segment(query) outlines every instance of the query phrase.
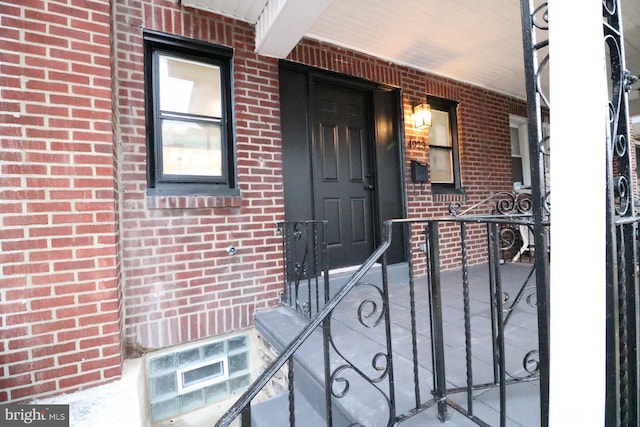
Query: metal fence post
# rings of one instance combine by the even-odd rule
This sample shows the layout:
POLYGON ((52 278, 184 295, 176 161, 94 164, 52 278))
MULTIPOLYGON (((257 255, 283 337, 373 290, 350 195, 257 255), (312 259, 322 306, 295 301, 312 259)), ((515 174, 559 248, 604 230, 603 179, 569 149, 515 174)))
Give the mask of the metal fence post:
POLYGON ((442 308, 440 268, 439 249, 439 236, 438 221, 428 221, 425 231, 427 239, 429 291, 429 306, 431 322, 431 334, 432 358, 434 377, 434 393, 438 403, 438 416, 441 421, 446 421, 449 417, 446 400, 447 396, 444 347, 443 319, 442 308))

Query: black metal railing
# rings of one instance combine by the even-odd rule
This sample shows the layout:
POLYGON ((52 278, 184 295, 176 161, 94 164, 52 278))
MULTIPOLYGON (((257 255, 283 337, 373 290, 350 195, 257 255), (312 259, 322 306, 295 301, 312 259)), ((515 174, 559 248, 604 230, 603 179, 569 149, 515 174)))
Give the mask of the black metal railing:
MULTIPOLYGON (((640 317, 638 313, 638 298, 640 294, 638 268, 638 218, 632 198, 634 178, 628 102, 628 93, 637 79, 626 67, 625 47, 622 23, 621 0, 602 0, 603 29, 602 34, 606 52, 604 64, 607 70, 607 76, 608 102, 606 112, 609 125, 603 149, 606 154, 606 187, 607 219, 606 238, 607 242, 606 271, 607 341, 605 426, 637 426, 640 421, 640 377, 639 364, 640 317)), ((547 165, 550 153, 550 137, 544 134, 542 127, 543 114, 548 114, 551 107, 550 100, 541 84, 549 70, 548 5, 545 0, 521 0, 521 10, 526 84, 533 201, 533 235, 536 247, 548 245, 548 237, 540 231, 550 212, 550 194, 547 165)), ((537 257, 536 276, 539 318, 549 318, 549 294, 545 293, 544 278, 548 276, 548 266, 541 257, 537 257)), ((541 394, 548 397, 548 385, 549 348, 540 348, 541 389, 547 390, 541 394)), ((542 426, 548 426, 548 401, 541 406, 542 426)), ((542 324, 539 334, 549 336, 549 331, 542 330, 542 324)), ((547 338, 540 343, 549 343, 547 338)))
MULTIPOLYGON (((459 202, 452 202, 449 207, 449 212, 454 216, 467 216, 478 215, 483 216, 487 214, 503 216, 509 215, 512 219, 521 216, 531 217, 533 202, 529 190, 511 192, 503 191, 493 193, 469 206, 464 206, 459 202)), ((525 253, 530 252, 535 248, 532 223, 525 224, 502 224, 499 228, 499 236, 500 258, 505 261, 520 261, 525 253)), ((532 259, 530 255, 528 259, 530 263, 532 259)))
MULTIPOLYGON (((510 216, 469 216, 458 211, 458 216, 443 219, 394 221, 387 223, 384 243, 324 307, 316 301, 316 315, 299 302, 300 288, 295 278, 285 295, 292 296, 289 303, 311 318, 310 322, 219 422, 217 426, 225 426, 242 413, 242 426, 251 425, 251 400, 282 366, 289 364, 289 424, 295 426, 294 372, 293 356, 316 329, 322 328, 325 378, 325 418, 327 426, 332 426, 332 406, 354 393, 345 373, 350 372, 364 379, 385 403, 384 417, 377 417, 378 424, 396 425, 435 406, 440 420, 449 418, 449 408, 482 426, 505 425, 517 412, 509 409, 509 390, 522 384, 535 384, 539 419, 519 424, 547 426, 549 422, 549 267, 548 255, 550 203, 549 172, 550 138, 543 130, 543 121, 552 106, 542 84, 549 69, 549 51, 547 2, 542 0, 520 0, 521 9, 532 189, 532 215, 510 216), (410 380, 413 384, 408 405, 399 389, 406 390, 406 382, 398 383, 399 360, 394 347, 394 314, 391 310, 390 287, 384 253, 390 243, 392 226, 398 224, 410 231, 417 227, 422 229, 424 254, 415 251, 421 243, 407 241, 409 255, 408 284, 404 289, 409 295, 408 311, 411 347, 409 359, 410 380), (384 328, 384 348, 368 358, 375 375, 362 369, 340 350, 338 335, 331 327, 335 310, 357 289, 369 289, 379 302, 365 296, 357 306, 357 320, 366 329, 384 328), (457 230, 461 298, 464 372, 464 383, 454 386, 449 365, 461 359, 447 357, 448 343, 457 332, 446 329, 447 286, 443 286, 440 233, 443 228, 457 230), (471 280, 474 264, 470 262, 467 233, 481 226, 485 235, 487 295, 490 349, 490 379, 486 380, 478 368, 477 321, 474 294, 478 288, 471 280), (535 256, 531 269, 515 288, 506 281, 502 271, 509 263, 501 264, 499 256, 507 229, 520 231, 524 228, 533 235, 535 256), (509 362, 514 359, 509 335, 518 330, 517 321, 522 310, 533 311, 537 348, 525 349, 520 370, 513 370, 509 362), (427 291, 428 355, 420 349, 421 292, 427 291), (492 391, 497 391, 497 418, 491 419, 477 410, 477 402, 492 391), (370 267, 381 258, 382 264, 380 284, 361 282, 370 267), (413 265, 415 261, 427 263, 426 286, 421 287, 421 277, 414 277, 413 265), (430 376, 423 373, 425 356, 430 356, 430 376)), ((638 219, 632 201, 633 164, 630 143, 627 92, 635 79, 625 67, 620 0, 603 0, 603 41, 606 45, 609 76, 609 131, 606 143, 607 163, 607 371, 606 426, 638 425, 640 414, 638 355, 639 326, 638 305, 638 219)), ((371 425, 355 414, 350 425, 371 425)), ((447 242, 447 253, 450 257, 451 242, 447 242)), ((405 236, 415 237, 417 233, 405 232, 405 236)))
POLYGON ((606 153, 607 199, 607 281, 606 285, 607 305, 607 355, 606 426, 636 426, 640 421, 640 396, 638 392, 640 381, 638 345, 640 324, 638 313, 639 281, 637 264, 638 256, 638 219, 633 201, 634 170, 628 106, 628 93, 638 78, 626 70, 621 4, 620 0, 602 0, 603 22, 603 42, 607 51, 605 64, 608 72, 608 114, 609 126, 605 143, 606 153))
MULTIPOLYGON (((239 416, 241 416, 241 425, 245 427, 251 425, 251 402, 262 389, 287 362, 289 367, 289 385, 293 384, 293 378, 294 366, 291 362, 294 354, 301 346, 314 332, 319 327, 328 332, 330 316, 333 310, 353 288, 366 273, 383 254, 391 243, 391 225, 387 223, 386 227, 385 241, 354 274, 347 284, 312 318, 308 324, 280 354, 266 370, 261 374, 238 400, 216 423, 216 427, 226 427, 239 416)), ((290 386, 289 390, 290 412, 290 425, 295 425, 294 389, 290 386)), ((326 402, 326 413, 327 425, 331 426, 331 400, 326 402)), ((325 351, 324 363, 328 366, 329 361, 325 351)), ((325 333, 325 347, 327 342, 325 333)), ((331 390, 327 386, 326 390, 331 390)))
MULTIPOLYGON (((548 81, 550 60, 549 49, 549 25, 548 2, 544 0, 520 0, 527 108, 527 123, 530 164, 533 221, 531 227, 534 245, 537 249, 549 247, 548 225, 551 205, 550 170, 551 136, 543 130, 544 115, 548 117, 551 106, 547 88, 543 82, 548 81)), ((537 326, 540 337, 539 360, 541 401, 540 410, 540 426, 545 427, 549 426, 549 399, 550 335, 548 322, 542 322, 537 326)), ((549 319, 550 315, 549 302, 550 298, 548 282, 550 273, 547 256, 535 256, 535 278, 537 297, 538 319, 549 319)))
MULTIPOLYGON (((384 242, 353 275, 350 280, 311 317, 308 323, 215 426, 225 427, 240 415, 242 426, 251 426, 251 401, 284 365, 288 366, 289 425, 296 425, 295 360, 301 347, 314 334, 322 335, 323 395, 314 397, 324 401, 323 417, 327 426, 340 425, 334 418, 337 408, 347 416, 349 426, 392 426, 416 416, 432 416, 442 420, 450 418, 450 409, 481 426, 504 425, 519 415, 509 408, 509 387, 528 383, 532 407, 538 407, 545 401, 539 390, 540 373, 538 325, 547 323, 549 319, 537 319, 536 286, 530 282, 536 265, 520 265, 522 271, 517 280, 505 274, 503 269, 515 265, 500 261, 502 227, 532 226, 532 215, 519 215, 456 216, 426 220, 394 220, 385 223, 384 242), (385 253, 391 243, 393 227, 404 227, 404 236, 415 236, 406 242, 409 258, 403 273, 387 265, 385 253), (483 258, 470 261, 467 235, 471 230, 478 241, 478 228, 485 237, 483 258), (441 254, 451 255, 453 247, 462 266, 456 273, 442 271, 441 254), (498 418, 488 418, 476 408, 485 395, 490 399, 481 405, 493 405, 498 418), (460 373, 446 365, 464 359, 464 381, 459 381, 460 373), (426 278, 414 274, 415 263, 427 264, 426 278), (455 342, 463 342, 458 358, 452 357, 450 353, 455 342), (447 244, 441 247, 440 231, 447 229, 447 244), (378 261, 383 266, 374 274, 369 270, 378 261), (357 342, 359 336, 368 336, 367 345, 357 342), (528 328, 519 325, 523 318, 528 320, 528 328), (483 345, 477 342, 477 337, 486 337, 483 345), (458 236, 454 243, 451 239, 452 230, 458 236), (514 332, 521 335, 512 342, 514 332), (485 366, 490 366, 490 375, 486 374, 485 366), (344 408, 366 408, 361 411, 344 408), (514 348, 521 353, 515 356, 514 348)), ((546 256, 546 252, 537 252, 535 256, 546 256)), ((530 417, 525 423, 533 426, 530 417)))
POLYGON ((306 221, 286 221, 276 224, 283 237, 283 252, 285 263, 285 277, 283 293, 281 295, 281 302, 288 305, 308 319, 318 313, 319 309, 329 300, 329 287, 327 265, 326 221, 316 220, 306 221))

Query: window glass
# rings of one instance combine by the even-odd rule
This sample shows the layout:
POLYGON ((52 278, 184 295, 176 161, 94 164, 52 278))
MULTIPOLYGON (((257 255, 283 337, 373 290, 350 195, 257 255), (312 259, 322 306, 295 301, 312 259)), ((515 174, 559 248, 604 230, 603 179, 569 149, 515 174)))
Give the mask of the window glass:
POLYGON ((520 144, 519 133, 519 129, 516 127, 510 127, 511 146, 512 156, 519 156, 521 155, 520 144))
POLYGON ((451 149, 443 149, 436 147, 430 147, 431 179, 433 183, 450 183, 454 181, 453 170, 453 162, 451 149))
POLYGON ((432 185, 432 190, 436 192, 457 192, 461 190, 458 151, 457 128, 457 102, 437 97, 428 96, 427 99, 431 107, 432 119, 432 124, 429 131, 430 178, 432 185))
POLYGON ((159 55, 159 83, 160 109, 164 111, 221 118, 222 112, 222 107, 220 77, 220 70, 219 66, 170 57, 166 55, 159 55))
POLYGON ((449 147, 452 145, 450 129, 449 113, 446 111, 432 110, 432 125, 429 131, 429 141, 430 145, 449 147))
POLYGON ((162 127, 162 153, 163 173, 174 175, 207 176, 222 176, 222 165, 221 134, 219 126, 185 121, 171 120, 163 120, 162 127))
POLYGON ((510 127, 511 151, 512 175, 512 181, 515 183, 520 183, 521 185, 524 183, 523 168, 523 161, 521 155, 521 150, 520 133, 518 127, 510 127))
POLYGON ((518 183, 523 184, 524 180, 523 169, 522 159, 518 157, 512 157, 512 180, 514 183, 518 183))
POLYGON ((530 167, 528 147, 528 142, 527 121, 525 117, 515 116, 510 116, 510 130, 511 152, 512 178, 513 183, 525 188, 530 186, 530 167))

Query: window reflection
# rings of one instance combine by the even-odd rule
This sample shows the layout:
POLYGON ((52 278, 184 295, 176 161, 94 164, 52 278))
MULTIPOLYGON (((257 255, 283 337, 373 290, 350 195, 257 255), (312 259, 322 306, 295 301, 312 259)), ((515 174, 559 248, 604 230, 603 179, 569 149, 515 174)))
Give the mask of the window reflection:
POLYGON ((162 124, 162 157, 164 174, 177 175, 206 176, 218 176, 222 175, 221 152, 221 132, 219 126, 175 120, 164 120, 162 124))
POLYGON ((165 111, 213 117, 221 117, 222 111, 220 76, 220 68, 214 65, 195 62, 162 55, 159 58, 160 110, 165 111))

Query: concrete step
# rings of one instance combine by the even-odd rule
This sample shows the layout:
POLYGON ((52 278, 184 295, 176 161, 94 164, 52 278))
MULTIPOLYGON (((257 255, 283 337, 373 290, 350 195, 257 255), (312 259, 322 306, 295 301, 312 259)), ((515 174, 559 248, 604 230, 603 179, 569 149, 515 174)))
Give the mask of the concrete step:
MULTIPOLYGON (((308 416, 312 419, 319 417, 322 421, 320 425, 326 425, 325 421, 324 366, 322 331, 320 329, 315 331, 294 355, 294 371, 296 410, 296 420, 305 420, 304 424, 297 421, 298 425, 307 425, 305 412, 301 412, 301 418, 297 415, 298 411, 309 410, 308 416)), ((308 322, 288 306, 282 306, 258 312, 255 316, 255 325, 257 330, 274 348, 277 352, 281 352, 297 335, 308 322)), ((286 404, 275 412, 284 412, 285 424, 269 424, 274 426, 288 425, 288 403, 287 392, 276 397, 252 406, 252 419, 254 418, 253 413, 263 414, 271 411, 262 409, 276 404, 270 400, 284 400, 286 404)), ((340 401, 334 400, 332 409, 333 425, 339 426, 351 424, 350 417, 340 401)), ((272 415, 270 413, 267 419, 271 419, 272 415)), ((268 424, 260 424, 264 426, 268 424)))
MULTIPOLYGON (((369 295, 375 302, 379 296, 371 287, 365 286, 356 289, 337 307, 332 316, 332 341, 336 348, 332 348, 330 363, 335 378, 332 392, 343 397, 332 399, 332 425, 337 426, 361 425, 369 427, 387 426, 389 417, 389 390, 388 377, 379 382, 375 380, 384 373, 377 369, 385 366, 385 358, 375 356, 386 353, 384 324, 374 328, 366 328, 356 321, 359 304, 369 295), (359 373, 368 376, 373 382, 365 381, 359 373)), ((318 415, 325 416, 325 373, 322 328, 318 328, 294 355, 295 390, 303 396, 318 415)), ((309 322, 288 306, 280 306, 255 313, 255 328, 277 352, 283 351, 309 322)), ((402 387, 396 387, 396 407, 403 411, 412 409, 415 402, 413 395, 412 367, 407 358, 394 357, 394 374, 402 383, 402 387)), ((331 276, 331 288, 343 286, 351 276, 352 271, 331 276)), ((361 283, 377 283, 381 280, 379 267, 366 274, 361 283)), ((389 268, 389 277, 406 277, 406 263, 389 268)), ((421 375, 426 379, 420 387, 425 396, 429 396, 430 373, 421 368, 421 375)), ((406 332, 398 338, 406 338, 406 332)))
MULTIPOLYGON (((290 425, 289 414, 289 404, 288 393, 284 393, 277 396, 252 406, 252 427, 282 427, 290 425)), ((307 399, 300 393, 296 391, 294 394, 295 410, 295 425, 309 427, 326 427, 325 417, 319 414, 307 399)))

